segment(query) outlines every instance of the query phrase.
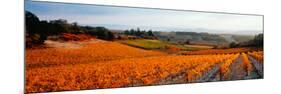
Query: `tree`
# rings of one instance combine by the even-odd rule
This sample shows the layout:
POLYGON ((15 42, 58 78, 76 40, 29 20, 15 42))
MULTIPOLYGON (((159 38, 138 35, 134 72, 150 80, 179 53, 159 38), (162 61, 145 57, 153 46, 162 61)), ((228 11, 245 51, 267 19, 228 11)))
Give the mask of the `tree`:
POLYGON ((40 22, 39 18, 35 15, 32 13, 28 11, 25 11, 25 24, 26 42, 25 40, 26 44, 26 47, 30 47, 34 45, 32 44, 43 44, 46 39, 47 39, 47 35, 44 33, 46 33, 43 27, 45 26, 45 22, 40 22))
POLYGON ((167 41, 170 41, 170 38, 167 38, 167 41))
POLYGON ((238 46, 238 44, 234 42, 231 42, 229 45, 230 48, 234 48, 238 46))
POLYGON ((151 31, 153 30, 150 30, 146 33, 148 33, 148 36, 154 36, 153 32, 151 31))
POLYGON ((254 39, 250 40, 246 42, 242 42, 237 44, 237 46, 242 47, 263 47, 263 34, 259 34, 255 36, 254 39))
POLYGON ((254 44, 252 45, 259 47, 263 47, 263 34, 259 34, 255 36, 253 40, 254 44))
POLYGON ((129 30, 125 30, 124 33, 124 34, 129 35, 130 35, 130 34, 129 30))
POLYGON ((72 32, 77 34, 78 33, 83 33, 77 22, 75 22, 71 24, 71 28, 72 32))
POLYGON ((190 44, 190 40, 186 40, 185 44, 190 44))
POLYGON ((96 36, 97 34, 98 38, 108 40, 112 40, 114 37, 113 33, 111 32, 107 29, 103 27, 96 27, 96 36))
POLYGON ((141 32, 139 28, 138 27, 135 33, 136 36, 141 36, 141 32))
POLYGON ((34 14, 28 11, 25 11, 25 23, 26 29, 25 27, 26 37, 26 45, 29 47, 35 44, 44 44, 44 42, 47 38, 49 36, 56 35, 63 36, 64 33, 79 34, 83 33, 98 37, 98 38, 107 40, 111 40, 114 38, 114 34, 110 31, 104 27, 99 27, 83 26, 77 25, 79 24, 75 22, 73 23, 68 23, 68 21, 64 19, 60 19, 48 21, 40 21, 40 19, 34 14))
POLYGON ((56 20, 51 20, 50 23, 51 24, 55 27, 53 27, 55 31, 55 32, 59 34, 62 33, 74 33, 72 32, 71 31, 71 26, 72 25, 68 24, 67 20, 63 19, 60 19, 56 20))
POLYGON ((130 29, 129 34, 131 35, 135 35, 135 33, 134 29, 130 29))
POLYGON ((28 11, 25 11, 25 25, 26 33, 31 34, 36 32, 37 30, 35 29, 38 29, 37 25, 40 21, 38 17, 32 13, 28 11))

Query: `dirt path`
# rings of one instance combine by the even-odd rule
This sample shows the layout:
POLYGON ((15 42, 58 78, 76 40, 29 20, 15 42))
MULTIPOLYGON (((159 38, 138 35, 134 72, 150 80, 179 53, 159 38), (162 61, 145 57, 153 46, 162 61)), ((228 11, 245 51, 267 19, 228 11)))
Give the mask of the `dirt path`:
POLYGON ((248 57, 254 67, 254 71, 256 74, 257 78, 263 78, 263 64, 252 57, 253 56, 248 55, 248 57))
MULTIPOLYGON (((185 83, 189 82, 185 79, 186 77, 186 71, 187 73, 188 69, 183 69, 183 70, 175 74, 172 74, 165 78, 160 80, 160 81, 155 84, 156 85, 172 84, 185 83)), ((219 74, 220 65, 223 63, 219 63, 215 65, 214 65, 212 69, 208 71, 200 78, 196 81, 192 81, 196 83, 201 82, 219 81, 221 79, 219 78, 220 76, 216 74, 219 74)), ((189 70, 191 70, 190 68, 189 70)))
POLYGON ((246 71, 243 67, 242 56, 240 55, 236 60, 236 62, 232 63, 230 67, 230 79, 225 79, 228 80, 243 80, 245 76, 246 78, 247 74, 247 69, 246 71))
POLYGON ((198 66, 200 66, 199 65, 195 66, 193 68, 187 69, 183 69, 177 73, 173 74, 171 74, 167 77, 159 80, 161 81, 154 83, 154 85, 160 85, 173 84, 188 83, 188 80, 186 79, 187 71, 190 70, 191 70, 197 67, 198 66))
POLYGON ((223 62, 222 62, 218 64, 217 64, 209 71, 201 78, 196 82, 206 82, 219 81, 220 79, 219 72, 221 64, 223 64, 223 62))
POLYGON ((219 68, 222 63, 215 65, 213 69, 209 71, 207 71, 209 72, 197 81, 198 82, 208 82, 224 80, 237 80, 254 79, 263 78, 263 64, 259 62, 255 59, 252 57, 248 55, 250 61, 254 67, 254 70, 248 74, 247 75, 247 70, 244 69, 243 66, 242 56, 240 55, 235 61, 235 62, 231 64, 230 69, 230 75, 229 79, 220 78, 220 75, 219 68))
POLYGON ((232 65, 230 67, 230 78, 228 79, 223 79, 226 80, 238 80, 253 79, 261 78, 263 74, 261 73, 263 73, 262 71, 263 67, 262 69, 262 63, 259 62, 250 56, 248 55, 250 61, 254 67, 254 70, 252 71, 248 74, 246 69, 243 68, 243 63, 241 54, 236 60, 236 62, 232 63, 232 65))
MULTIPOLYGON (((243 66, 242 55, 239 55, 237 59, 230 65, 230 69, 229 78, 221 78, 220 67, 224 62, 219 63, 213 66, 211 70, 207 71, 203 76, 196 81, 194 81, 195 83, 206 82, 222 81, 237 80, 253 79, 262 78, 263 76, 263 68, 262 63, 259 62, 252 57, 250 56, 248 56, 250 60, 254 67, 254 70, 248 74, 247 71, 243 66)), ((160 85, 173 84, 186 83, 190 83, 185 79, 186 73, 188 70, 189 69, 184 69, 179 72, 175 74, 171 74, 167 77, 163 79, 160 79, 160 81, 153 84, 154 85, 160 85)))
MULTIPOLYGON (((200 82, 209 82, 225 80, 226 79, 221 78, 220 69, 221 64, 225 63, 223 62, 222 62, 213 66, 211 70, 207 71, 203 76, 196 81, 193 81, 197 83, 200 82)), ((231 71, 230 76, 231 76, 229 80, 235 80, 244 79, 242 78, 246 76, 246 71, 243 69, 242 64, 241 56, 239 56, 231 66, 231 71)), ((185 69, 176 74, 173 74, 164 79, 157 83, 155 84, 162 84, 160 85, 167 84, 172 84, 181 83, 185 83, 189 82, 184 79, 186 74, 187 69, 185 69)))
POLYGON ((187 69, 183 69, 183 70, 175 74, 172 74, 165 78, 160 80, 160 81, 155 84, 157 85, 172 84, 186 83, 187 81, 185 78, 187 69))
POLYGON ((205 81, 217 81, 232 80, 240 80, 252 78, 256 77, 257 76, 252 76, 255 74, 253 73, 252 72, 253 75, 247 75, 247 69, 246 71, 243 67, 242 56, 240 55, 230 66, 230 72, 228 76, 230 77, 228 78, 221 78, 221 73, 219 71, 219 66, 216 66, 213 71, 214 71, 212 74, 212 71, 208 80, 205 81))
POLYGON ((219 70, 220 70, 220 68, 221 64, 225 63, 224 62, 217 64, 209 73, 202 78, 200 79, 202 80, 198 82, 210 82, 217 81, 232 80, 239 80, 244 79, 245 76, 246 78, 246 70, 244 70, 242 64, 243 64, 242 60, 241 55, 230 65, 230 72, 228 76, 230 77, 228 78, 222 78, 222 75, 219 70))
POLYGON ((85 45, 90 44, 105 42, 106 42, 106 41, 98 39, 90 39, 92 40, 78 41, 57 41, 47 40, 44 42, 47 47, 56 48, 73 48, 71 49, 79 48, 85 45))

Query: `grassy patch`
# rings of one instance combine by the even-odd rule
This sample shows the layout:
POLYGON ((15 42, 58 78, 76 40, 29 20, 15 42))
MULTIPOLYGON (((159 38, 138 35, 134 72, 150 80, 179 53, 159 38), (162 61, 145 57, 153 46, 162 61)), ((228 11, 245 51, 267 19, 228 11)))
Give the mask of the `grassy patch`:
POLYGON ((139 39, 135 40, 128 40, 120 41, 121 43, 131 46, 144 49, 167 49, 167 46, 172 46, 177 48, 183 51, 187 51, 198 50, 202 49, 202 47, 192 46, 181 45, 179 44, 166 42, 164 41, 156 40, 142 39, 139 39))
POLYGON ((206 49, 210 49, 215 48, 213 46, 201 45, 183 45, 186 47, 193 48, 206 49))
POLYGON ((128 40, 122 41, 120 42, 131 46, 132 46, 145 49, 160 49, 165 47, 165 45, 169 45, 165 42, 164 42, 157 40, 151 40, 143 39, 140 39, 136 40, 128 40))

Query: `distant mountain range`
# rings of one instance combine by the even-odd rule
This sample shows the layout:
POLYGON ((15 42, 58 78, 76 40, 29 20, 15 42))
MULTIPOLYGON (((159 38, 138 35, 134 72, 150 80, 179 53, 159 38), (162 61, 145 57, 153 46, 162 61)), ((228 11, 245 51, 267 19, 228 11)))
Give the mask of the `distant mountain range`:
POLYGON ((150 30, 154 31, 169 32, 195 32, 202 33, 219 34, 224 34, 241 35, 256 35, 260 33, 264 33, 261 31, 248 30, 242 31, 228 31, 218 30, 214 30, 202 28, 189 28, 173 27, 169 27, 157 26, 159 27, 155 26, 134 26, 113 24, 92 24, 89 26, 94 26, 94 27, 98 26, 102 26, 112 30, 119 31, 131 29, 141 28, 139 29, 144 30, 150 30))
POLYGON ((140 28, 140 30, 144 30, 149 31, 147 30, 152 30, 154 35, 156 35, 160 40, 174 42, 180 42, 184 43, 185 42, 190 41, 190 43, 197 43, 215 45, 228 44, 232 42, 234 42, 238 43, 248 41, 254 38, 254 36, 260 33, 263 33, 260 31, 237 31, 233 32, 227 31, 229 32, 218 30, 211 30, 202 28, 190 29, 189 28, 185 29, 180 28, 168 27, 162 27, 142 26, 136 26, 116 25, 111 25, 93 24, 95 25, 90 25, 95 27, 100 26, 105 27, 109 29, 113 32, 122 32, 125 30, 131 29, 135 29, 140 28))
POLYGON ((186 42, 193 44, 199 44, 216 45, 227 45, 231 43, 232 42, 239 43, 248 41, 253 39, 254 37, 254 35, 242 35, 224 34, 215 34, 205 33, 187 32, 153 32, 153 34, 157 36, 160 40, 173 42, 178 43, 188 43, 186 42))

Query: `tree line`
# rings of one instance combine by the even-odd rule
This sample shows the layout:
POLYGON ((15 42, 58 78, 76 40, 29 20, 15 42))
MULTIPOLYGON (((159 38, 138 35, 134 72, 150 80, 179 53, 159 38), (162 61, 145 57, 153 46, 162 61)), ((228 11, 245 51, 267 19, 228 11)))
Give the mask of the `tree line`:
POLYGON ((149 31, 143 30, 141 30, 139 28, 135 29, 125 30, 124 33, 126 35, 130 35, 137 36, 142 38, 147 37, 154 37, 154 35, 152 31, 153 30, 147 30, 149 31))
POLYGON ((238 47, 259 47, 263 48, 263 40, 264 42, 263 37, 263 33, 259 33, 261 34, 255 35, 255 37, 253 39, 246 42, 237 43, 233 42, 229 44, 229 47, 233 48, 238 47))
POLYGON ((113 33, 111 31, 104 27, 100 27, 84 26, 78 25, 76 22, 72 23, 67 22, 67 20, 61 19, 47 21, 43 20, 42 21, 34 14, 28 11, 25 11, 25 28, 26 42, 26 46, 28 47, 32 45, 41 44, 43 44, 45 40, 46 40, 48 36, 56 35, 60 35, 64 33, 81 34, 87 34, 93 36, 95 36, 100 39, 108 40, 112 40, 114 37, 113 33))

